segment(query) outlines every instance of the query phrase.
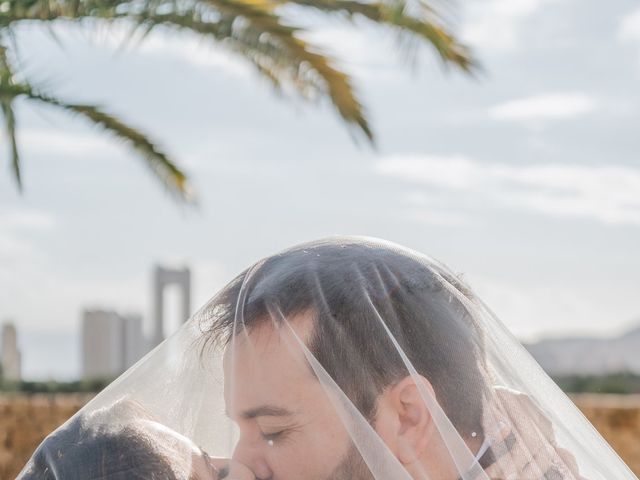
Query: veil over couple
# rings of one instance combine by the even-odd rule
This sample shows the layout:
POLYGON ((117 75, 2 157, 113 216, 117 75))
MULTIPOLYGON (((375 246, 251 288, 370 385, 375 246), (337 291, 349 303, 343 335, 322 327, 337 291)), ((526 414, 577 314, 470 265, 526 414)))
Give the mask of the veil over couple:
POLYGON ((429 257, 380 240, 342 236, 300 245, 259 261, 236 277, 177 332, 103 391, 82 410, 43 441, 19 476, 20 480, 49 479, 286 480, 486 480, 491 479, 604 480, 637 478, 503 325, 457 276, 429 257))

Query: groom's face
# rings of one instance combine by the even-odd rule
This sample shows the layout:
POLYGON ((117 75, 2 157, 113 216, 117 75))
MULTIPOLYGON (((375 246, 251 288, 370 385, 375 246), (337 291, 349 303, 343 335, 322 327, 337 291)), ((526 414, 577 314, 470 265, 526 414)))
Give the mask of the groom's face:
POLYGON ((293 331, 286 326, 276 329, 268 320, 245 335, 238 335, 227 348, 224 361, 225 379, 225 402, 228 415, 238 424, 240 435, 233 457, 251 468, 258 479, 289 480, 361 480, 373 478, 354 446, 334 406, 321 384, 309 368, 300 341, 306 342, 312 330, 312 320, 301 316, 291 321, 293 331))

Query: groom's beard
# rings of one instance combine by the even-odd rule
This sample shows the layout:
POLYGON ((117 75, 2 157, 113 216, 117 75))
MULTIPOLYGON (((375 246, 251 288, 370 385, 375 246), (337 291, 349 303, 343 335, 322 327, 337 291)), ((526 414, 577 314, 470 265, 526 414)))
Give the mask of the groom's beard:
POLYGON ((370 471, 354 444, 351 446, 341 462, 325 480, 372 480, 375 478, 370 471))

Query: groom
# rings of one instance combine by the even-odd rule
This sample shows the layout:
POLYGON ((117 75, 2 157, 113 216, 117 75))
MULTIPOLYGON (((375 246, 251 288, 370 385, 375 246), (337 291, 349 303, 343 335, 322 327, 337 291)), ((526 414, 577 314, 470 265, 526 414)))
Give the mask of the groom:
MULTIPOLYGON (((550 455, 548 445, 540 445, 540 453, 533 451, 535 444, 518 434, 512 425, 503 425, 496 431, 485 433, 486 399, 491 395, 484 366, 484 342, 482 330, 473 314, 474 299, 459 281, 440 268, 385 245, 374 245, 351 239, 341 242, 324 242, 296 248, 270 258, 240 276, 215 300, 216 316, 208 335, 225 345, 225 401, 228 413, 241 431, 233 458, 248 466, 259 480, 352 480, 404 478, 386 471, 408 472, 410 478, 437 480, 473 479, 485 472, 489 478, 544 479, 553 480, 578 478, 557 468, 557 461, 570 462, 570 456, 550 455), (336 391, 358 410, 347 421, 336 406, 336 391), (372 449, 370 438, 357 447, 353 439, 370 426, 382 442, 372 449), (455 458, 450 452, 456 439, 469 455, 455 458), (437 406, 429 407, 424 396, 437 399, 437 406), (416 370, 409 374, 408 364, 416 370), (394 461, 383 462, 386 455, 394 461), (356 425, 359 417, 365 425, 356 425)), ((502 392, 520 402, 518 395, 502 392)))

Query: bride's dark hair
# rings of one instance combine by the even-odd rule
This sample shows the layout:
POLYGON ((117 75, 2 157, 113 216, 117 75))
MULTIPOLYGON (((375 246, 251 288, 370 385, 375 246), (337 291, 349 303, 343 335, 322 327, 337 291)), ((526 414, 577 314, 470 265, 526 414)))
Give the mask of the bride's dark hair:
POLYGON ((201 327, 210 343, 224 346, 237 330, 250 329, 265 321, 279 321, 307 312, 314 316, 315 326, 308 348, 328 373, 368 419, 374 418, 377 397, 385 388, 409 375, 406 367, 386 328, 390 332, 417 371, 431 382, 439 402, 453 424, 462 435, 482 436, 483 399, 485 392, 483 336, 468 306, 475 301, 469 289, 457 278, 436 264, 389 246, 351 239, 346 241, 324 241, 299 246, 263 260, 237 277, 200 312, 201 327))
POLYGON ((21 480, 86 480, 107 478, 111 480, 188 480, 188 473, 181 476, 182 471, 189 472, 188 468, 180 468, 186 459, 173 457, 162 450, 152 436, 126 418, 142 420, 149 417, 136 403, 120 401, 107 409, 102 409, 88 415, 79 414, 44 440, 33 455, 21 480), (117 417, 122 424, 118 426, 108 422, 109 415, 117 417), (104 423, 100 420, 100 416, 106 416, 104 423))

